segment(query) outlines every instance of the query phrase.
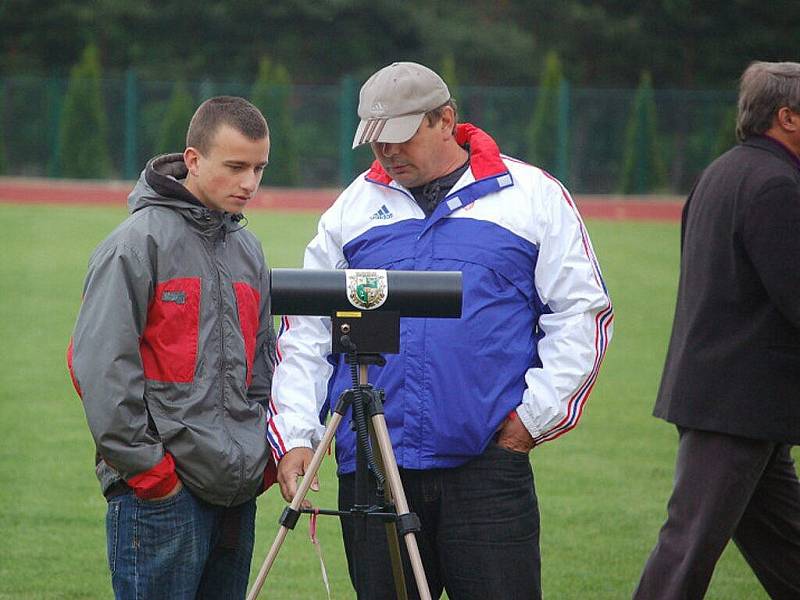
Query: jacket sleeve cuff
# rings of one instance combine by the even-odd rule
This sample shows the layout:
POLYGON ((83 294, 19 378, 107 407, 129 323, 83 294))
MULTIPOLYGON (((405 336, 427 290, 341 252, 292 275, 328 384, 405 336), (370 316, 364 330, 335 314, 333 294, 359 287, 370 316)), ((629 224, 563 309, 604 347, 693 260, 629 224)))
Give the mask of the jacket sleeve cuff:
POLYGON ((538 427, 531 415, 529 409, 523 404, 521 404, 513 411, 522 423, 536 443, 538 437, 543 433, 538 427))
POLYGON ((149 499, 158 498, 166 495, 172 491, 178 483, 178 479, 175 469, 174 460, 170 453, 165 453, 163 459, 157 464, 149 470, 131 477, 127 481, 128 485, 133 489, 135 495, 142 499, 149 499))
POLYGON ((279 462, 287 452, 297 447, 305 447, 313 450, 314 448, 311 440, 300 437, 295 438, 289 438, 281 443, 279 446, 271 443, 273 452, 273 457, 277 463, 279 462))

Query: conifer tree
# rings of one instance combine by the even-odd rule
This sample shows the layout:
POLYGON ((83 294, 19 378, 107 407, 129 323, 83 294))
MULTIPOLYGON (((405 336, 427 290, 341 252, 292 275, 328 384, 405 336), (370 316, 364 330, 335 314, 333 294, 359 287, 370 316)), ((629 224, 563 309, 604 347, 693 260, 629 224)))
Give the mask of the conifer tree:
POLYGON ((85 49, 79 62, 71 69, 63 107, 60 129, 59 159, 63 176, 75 178, 105 178, 111 174, 111 164, 107 139, 107 121, 102 92, 101 67, 97 47, 90 43, 85 49))
POLYGON ((186 134, 190 120, 194 113, 195 107, 185 81, 179 80, 174 86, 161 127, 157 148, 159 154, 171 152, 183 152, 186 142, 186 134))
POLYGON ((6 96, 4 86, 0 81, 0 175, 3 175, 6 171, 3 126, 3 120, 4 112, 3 107, 6 96))
POLYGON ((657 119, 657 112, 651 74, 647 71, 643 71, 634 98, 632 108, 625 132, 625 141, 620 188, 622 194, 642 194, 662 189, 666 184, 666 170, 661 155, 657 119))
POLYGON ((297 185, 300 180, 300 172, 295 129, 292 115, 291 80, 288 72, 284 65, 273 63, 266 57, 262 57, 259 63, 258 75, 251 91, 251 102, 261 110, 268 122, 270 133, 270 145, 269 164, 265 172, 263 181, 268 185, 287 186, 297 185))
POLYGON ((737 144, 736 130, 737 106, 727 108, 723 111, 717 136, 711 159, 712 160, 719 156, 737 144))
POLYGON ((527 133, 528 147, 528 159, 539 167, 549 171, 555 171, 557 159, 558 138, 559 93, 563 76, 561 63, 555 51, 551 51, 546 54, 542 77, 538 88, 536 102, 527 133))
POLYGON ((443 57, 439 73, 441 77, 447 85, 452 98, 456 100, 459 110, 462 108, 462 96, 456 72, 455 61, 454 55, 450 52, 443 57))

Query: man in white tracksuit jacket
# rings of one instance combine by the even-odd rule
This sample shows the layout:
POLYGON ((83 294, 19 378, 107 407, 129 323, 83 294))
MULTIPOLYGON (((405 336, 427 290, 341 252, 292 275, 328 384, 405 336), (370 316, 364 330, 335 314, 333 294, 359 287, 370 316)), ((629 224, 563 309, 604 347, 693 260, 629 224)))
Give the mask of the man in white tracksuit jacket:
MULTIPOLYGON (((556 180, 536 167, 502 155, 492 137, 471 124, 457 124, 455 105, 444 82, 433 71, 414 63, 395 63, 377 72, 362 86, 354 147, 369 142, 377 160, 343 192, 320 220, 317 234, 306 249, 304 267, 318 269, 377 269, 461 271, 463 279, 463 312, 460 319, 402 318, 400 354, 388 356, 386 367, 369 367, 369 381, 386 392, 385 416, 410 507, 421 519, 420 550, 433 598, 446 589, 450 598, 540 598, 539 515, 528 451, 567 432, 577 424, 592 388, 612 332, 613 310, 585 228, 568 191, 556 180)), ((287 501, 296 493, 296 478, 303 474, 323 431, 322 423, 343 390, 351 387, 350 371, 342 356, 332 355, 329 317, 284 317, 278 344, 269 439, 279 466, 278 480, 287 501)), ((354 540, 352 519, 342 519, 342 525, 351 578, 360 598, 393 598, 395 593, 382 523, 369 524, 367 541, 354 540)), ((340 482, 339 503, 344 510, 354 503, 355 435, 345 423, 337 431, 336 452, 340 482)), ((406 576, 411 598, 417 591, 407 563, 406 576)))

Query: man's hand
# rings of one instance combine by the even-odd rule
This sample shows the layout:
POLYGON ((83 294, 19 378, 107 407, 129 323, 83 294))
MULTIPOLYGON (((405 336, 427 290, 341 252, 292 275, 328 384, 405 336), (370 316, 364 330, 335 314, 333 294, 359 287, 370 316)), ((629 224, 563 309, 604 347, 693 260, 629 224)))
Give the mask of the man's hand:
POLYGON ((510 416, 505 421, 497 436, 497 445, 510 450, 525 453, 530 451, 534 446, 534 440, 517 415, 513 411, 510 416))
MULTIPOLYGON (((297 447, 288 451, 281 459, 278 464, 277 479, 282 495, 287 502, 291 502, 297 492, 297 483, 298 477, 304 476, 313 456, 313 452, 310 448, 304 447, 297 447)), ((311 485, 312 491, 319 491, 319 485, 316 474, 311 485)), ((310 507, 310 503, 304 499, 304 508, 310 507)))

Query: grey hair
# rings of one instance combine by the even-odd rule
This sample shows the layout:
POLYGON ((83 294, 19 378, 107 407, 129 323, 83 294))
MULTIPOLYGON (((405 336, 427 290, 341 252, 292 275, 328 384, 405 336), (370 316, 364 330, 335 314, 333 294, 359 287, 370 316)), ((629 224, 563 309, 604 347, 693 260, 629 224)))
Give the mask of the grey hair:
POLYGON ((742 75, 740 83, 736 129, 737 138, 742 141, 752 136, 762 134, 769 129, 778 110, 784 106, 800 113, 800 63, 790 62, 765 62, 757 61, 750 64, 742 75))

